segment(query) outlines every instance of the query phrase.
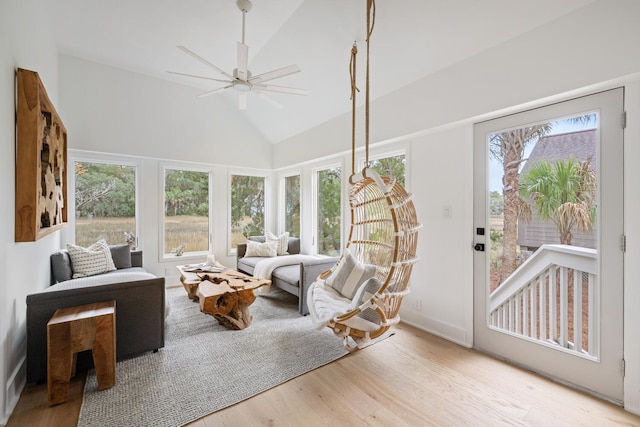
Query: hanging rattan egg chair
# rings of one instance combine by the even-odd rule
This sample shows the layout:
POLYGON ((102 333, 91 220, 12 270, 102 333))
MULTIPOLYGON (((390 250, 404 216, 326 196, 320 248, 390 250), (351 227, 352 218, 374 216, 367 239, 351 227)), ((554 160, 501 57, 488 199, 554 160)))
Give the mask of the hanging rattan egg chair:
MULTIPOLYGON (((307 300, 313 324, 317 328, 329 327, 345 341, 345 346, 350 349, 361 348, 369 341, 379 337, 400 320, 398 313, 404 296, 408 294, 412 268, 418 258, 416 254, 418 231, 421 226, 417 219, 412 197, 394 177, 381 176, 373 169, 366 166, 362 171, 351 175, 349 197, 351 217, 349 240, 341 257, 331 269, 319 276, 309 289, 307 300)), ((355 60, 357 49, 354 43, 351 63, 353 127, 355 128, 355 60)), ((369 165, 368 152, 368 126, 369 108, 368 88, 369 76, 367 63, 366 137, 366 165, 369 165)), ((372 28, 370 21, 373 0, 368 0, 368 10, 367 23, 369 28, 368 47, 372 28)), ((355 165, 355 137, 352 133, 352 171, 355 165)))
POLYGON ((307 296, 311 317, 316 328, 329 327, 340 337, 345 339, 345 346, 352 348, 349 337, 360 347, 383 334, 400 320, 398 314, 404 296, 408 294, 409 281, 413 265, 417 261, 416 250, 419 224, 411 197, 400 184, 390 177, 380 177, 373 169, 365 168, 362 172, 350 178, 351 229, 346 249, 335 266, 320 276, 312 285, 307 296))

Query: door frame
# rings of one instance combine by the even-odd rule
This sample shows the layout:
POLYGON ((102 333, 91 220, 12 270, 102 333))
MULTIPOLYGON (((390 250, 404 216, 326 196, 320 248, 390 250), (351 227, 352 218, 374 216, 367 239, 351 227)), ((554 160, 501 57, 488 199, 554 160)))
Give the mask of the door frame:
MULTIPOLYGON (((599 93, 593 93, 581 97, 544 105, 534 109, 526 110, 505 116, 474 124, 474 136, 473 149, 475 154, 478 150, 477 146, 478 142, 475 136, 475 128, 479 126, 481 130, 483 126, 488 127, 487 131, 493 131, 491 123, 497 119, 503 120, 506 124, 500 124, 501 128, 512 126, 520 126, 523 120, 520 119, 523 113, 527 113, 529 116, 524 120, 528 123, 539 121, 539 122, 551 119, 552 121, 556 117, 547 117, 548 113, 545 112, 551 107, 551 109, 556 108, 556 104, 561 104, 565 102, 583 99, 596 98, 594 97, 601 94, 599 93)), ((487 298, 486 294, 483 291, 483 295, 477 295, 476 288, 476 283, 480 278, 474 267, 473 279, 474 296, 473 310, 474 310, 473 320, 474 326, 474 347, 478 348, 478 334, 479 336, 478 328, 486 323, 486 307, 485 305, 481 313, 476 312, 476 304, 480 304, 478 300, 487 298)), ((477 236, 475 232, 477 227, 486 227, 487 222, 485 218, 486 212, 477 212, 475 208, 475 201, 474 203, 473 226, 473 231, 474 243, 486 243, 486 236, 477 236)), ((479 171, 475 165, 478 160, 474 160, 474 182, 486 182, 488 176, 483 171, 479 171)), ((602 263, 606 262, 607 255, 612 249, 609 242, 604 245, 602 243, 599 245, 600 251, 600 259, 602 263)), ((623 397, 624 379, 622 379, 619 392, 609 392, 612 396, 610 400, 618 401, 618 402, 622 401, 623 397)), ((474 266, 479 262, 481 262, 486 265, 486 253, 474 253, 474 266)), ((624 357, 623 336, 622 336, 624 328, 621 327, 619 341, 620 339, 620 359, 624 357)), ((609 126, 614 126, 613 120, 619 120, 619 118, 615 117, 611 113, 610 117, 601 116, 601 120, 605 122, 610 121, 609 126)), ((624 281, 624 265, 619 265, 621 281, 624 281)), ((487 161, 486 146, 481 150, 485 158, 480 160, 487 161)), ((618 177, 620 181, 621 186, 624 182, 624 178, 623 173, 620 173, 618 177)), ((620 306, 624 308, 624 296, 619 295, 615 297, 621 297, 620 306)), ((623 211, 625 206, 624 200, 620 195, 623 211)), ((525 357, 525 362, 515 361, 524 365, 530 365, 528 364, 525 357)), ((513 358, 514 352, 508 351, 506 353, 510 354, 513 358)), ((619 319, 624 326, 624 319, 621 314, 622 319, 619 319)), ((481 350, 484 351, 491 352, 490 348, 481 350)), ((624 109, 624 99, 622 96, 622 105, 624 109)), ((483 129, 483 136, 477 139, 484 138, 485 134, 483 129)), ((624 288, 619 292, 623 295, 624 288)), ((504 356, 503 354, 502 358, 509 358, 509 356, 504 356)), ((580 113, 579 109, 575 111, 575 113, 580 113)), ((555 376, 551 373, 546 376, 555 376)), ((624 87, 621 90, 624 95, 624 87)), ((624 142, 620 145, 624 148, 624 142)), ((485 282, 487 272, 485 270, 485 282)), ((612 363, 609 359, 606 363, 612 363)), ((474 191, 474 201, 476 196, 474 191)), ((477 157, 474 153, 474 159, 477 157)), ((621 136, 622 140, 625 136, 621 136)), ((605 213, 608 209, 604 209, 605 213)), ((519 345, 516 341, 516 346, 519 345)), ((515 354, 519 353, 515 351, 515 354)))

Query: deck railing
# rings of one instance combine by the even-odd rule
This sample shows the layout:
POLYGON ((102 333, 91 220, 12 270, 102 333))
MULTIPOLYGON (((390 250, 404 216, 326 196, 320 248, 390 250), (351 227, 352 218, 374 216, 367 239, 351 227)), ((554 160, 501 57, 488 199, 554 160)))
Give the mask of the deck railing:
POLYGON ((517 335, 542 342, 584 355, 597 357, 598 328, 596 326, 597 308, 597 251, 593 249, 562 245, 543 245, 494 291, 489 297, 490 311, 490 325, 517 335))

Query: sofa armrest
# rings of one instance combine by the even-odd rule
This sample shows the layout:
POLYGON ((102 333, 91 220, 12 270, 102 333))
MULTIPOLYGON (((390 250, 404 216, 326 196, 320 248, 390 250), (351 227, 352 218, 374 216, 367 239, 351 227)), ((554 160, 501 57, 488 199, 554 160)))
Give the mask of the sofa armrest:
MULTIPOLYGON (((26 300, 27 342, 27 382, 47 381, 47 323, 57 309, 116 299, 116 355, 118 360, 164 347, 165 295, 165 279, 161 277, 135 281, 105 284, 96 286, 47 291, 27 295, 26 300)), ((84 360, 90 365, 91 359, 89 354, 84 360)), ((83 365, 79 359, 78 365, 83 365)))
POLYGON ((237 259, 239 259, 245 256, 246 253, 247 245, 246 243, 241 243, 237 244, 237 251, 236 255, 237 259))
POLYGON ((307 261, 300 264, 300 280, 299 284, 300 288, 299 303, 299 310, 302 315, 308 315, 309 311, 307 303, 307 294, 311 285, 321 274, 330 269, 338 262, 339 258, 337 257, 329 257, 315 260, 307 261))
POLYGON ((131 253, 131 266, 134 267, 143 267, 143 254, 142 250, 132 250, 131 253))

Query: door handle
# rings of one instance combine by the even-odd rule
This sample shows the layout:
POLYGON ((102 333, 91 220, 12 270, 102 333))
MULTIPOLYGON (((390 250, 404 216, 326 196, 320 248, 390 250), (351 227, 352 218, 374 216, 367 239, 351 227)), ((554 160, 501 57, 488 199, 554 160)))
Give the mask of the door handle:
POLYGON ((483 252, 485 251, 485 245, 481 243, 476 243, 474 246, 474 250, 476 251, 483 252))

